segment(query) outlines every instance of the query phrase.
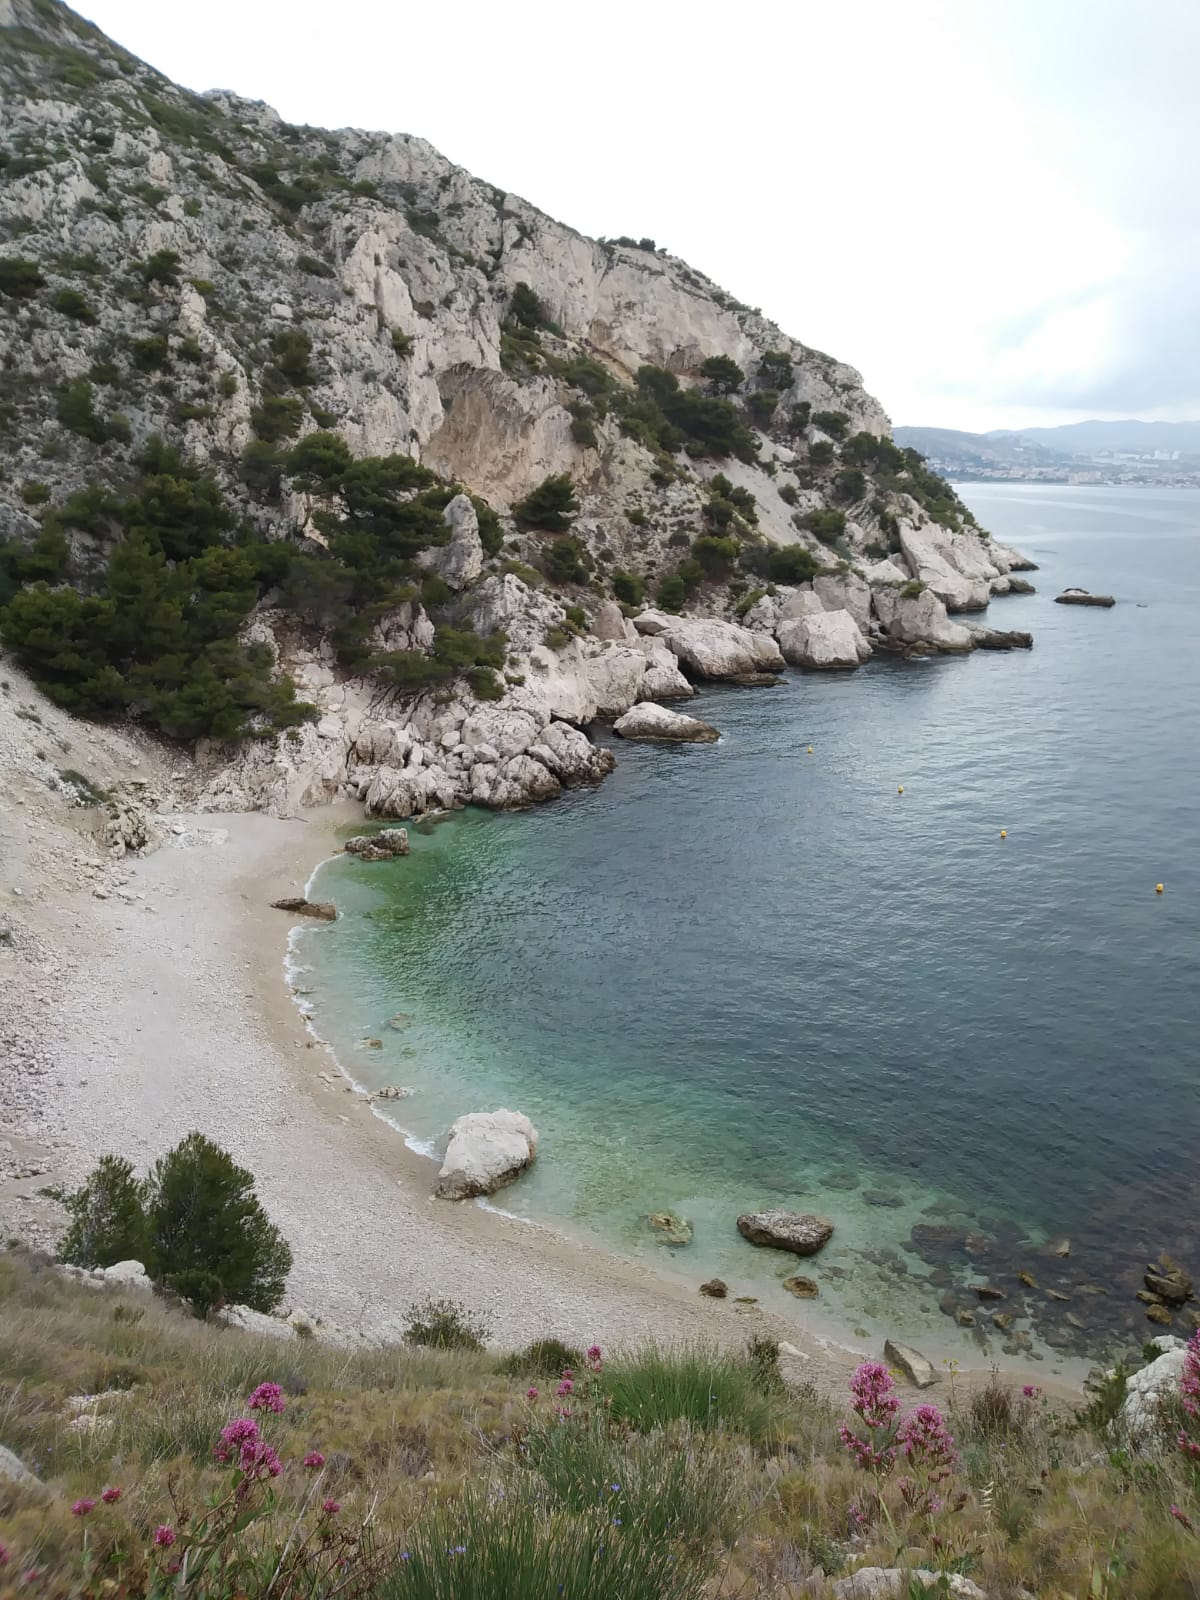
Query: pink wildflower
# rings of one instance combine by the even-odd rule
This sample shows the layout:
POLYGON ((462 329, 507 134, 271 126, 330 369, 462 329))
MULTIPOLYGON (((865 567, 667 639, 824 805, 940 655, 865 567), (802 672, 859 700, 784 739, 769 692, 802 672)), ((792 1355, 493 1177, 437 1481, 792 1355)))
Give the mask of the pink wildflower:
POLYGON ((264 1382, 257 1386, 249 1398, 248 1403, 249 1409, 255 1409, 277 1413, 282 1413, 287 1409, 280 1385, 270 1382, 264 1382))
POLYGON ((329 1515, 335 1515, 341 1511, 341 1503, 331 1498, 327 1498, 323 1503, 322 1508, 323 1512, 329 1515))
POLYGON ((1028 1399, 1036 1399, 1040 1397, 1042 1391, 1038 1386, 1030 1384, 1025 1384, 1022 1390, 1023 1396, 1028 1399))
POLYGON ((279 1476, 283 1470, 282 1463, 275 1449, 261 1439, 245 1443, 242 1448, 239 1461, 240 1470, 249 1478, 258 1479, 265 1477, 275 1478, 279 1476))
POLYGON ((94 1509, 96 1502, 94 1498, 81 1498, 74 1503, 71 1508, 71 1514, 76 1517, 85 1517, 94 1509))
POLYGON ((1200 1443, 1190 1437, 1186 1430, 1181 1429, 1178 1438, 1178 1446, 1180 1450, 1189 1460, 1200 1462, 1200 1443))
POLYGON ((1187 1414, 1193 1418, 1200 1419, 1200 1328, 1190 1338, 1186 1349, 1180 1383, 1182 1403, 1187 1414))
POLYGON ((325 1465, 325 1457, 320 1451, 312 1451, 304 1456, 302 1465, 306 1468, 314 1470, 319 1469, 325 1465))
POLYGON ((569 1420, 572 1415, 571 1409, 557 1408, 556 1415, 562 1420, 569 1420))
POLYGON ((564 1367, 562 1371, 562 1377, 564 1380, 571 1381, 574 1377, 574 1372, 572 1368, 568 1367, 564 1367))
POLYGON ((536 1401, 539 1395, 539 1390, 535 1387, 532 1386, 526 1390, 526 1398, 531 1402, 536 1401))
POLYGON ((114 1504, 120 1500, 122 1493, 121 1487, 117 1486, 111 1486, 104 1489, 101 1496, 102 1501, 106 1504, 114 1504))
POLYGON ((938 1408, 931 1404, 920 1404, 904 1418, 897 1436, 906 1459, 936 1474, 939 1479, 947 1476, 957 1463, 958 1457, 954 1441, 938 1408))
POLYGON ((895 1458, 896 1446, 889 1436, 901 1404, 894 1392, 893 1380, 887 1368, 879 1362, 860 1364, 853 1375, 850 1384, 853 1411, 865 1422, 869 1437, 863 1439, 844 1423, 839 1428, 839 1436, 844 1446, 864 1469, 875 1471, 890 1468, 895 1458), (878 1442, 875 1437, 877 1433, 882 1436, 878 1442))
POLYGON ((153 1537, 154 1546, 160 1548, 168 1548, 176 1543, 176 1535, 173 1529, 167 1525, 158 1525, 155 1530, 153 1537))
POLYGON ((1188 1532, 1195 1532, 1194 1526, 1190 1518, 1177 1506, 1173 1504, 1169 1507, 1170 1515, 1182 1525, 1188 1532))
POLYGON ((260 1440, 260 1431, 258 1423, 254 1419, 240 1418, 229 1422, 221 1431, 220 1441, 213 1449, 213 1455, 218 1461, 229 1462, 247 1444, 260 1440))
POLYGON ((572 1394, 574 1390, 574 1384, 572 1378, 566 1377, 558 1384, 556 1391, 556 1395, 561 1398, 572 1394))
POLYGON ((10 1552, 7 1545, 0 1541, 0 1566, 8 1565, 10 1557, 10 1552))

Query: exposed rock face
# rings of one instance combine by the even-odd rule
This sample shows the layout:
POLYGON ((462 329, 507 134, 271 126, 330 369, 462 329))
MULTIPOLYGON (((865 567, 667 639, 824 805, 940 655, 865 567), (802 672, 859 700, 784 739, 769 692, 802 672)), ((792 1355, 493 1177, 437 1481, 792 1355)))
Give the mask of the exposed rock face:
POLYGON ((1055 597, 1056 603, 1066 605, 1076 605, 1108 608, 1115 605, 1115 598, 1111 596, 1094 594, 1084 589, 1078 588, 1068 588, 1055 597))
POLYGON ((891 641, 906 645, 926 644, 939 651, 954 653, 967 652, 973 647, 974 639, 968 627, 950 621, 943 601, 929 587, 916 595, 904 594, 904 586, 872 583, 873 603, 882 628, 891 641))
POLYGON ((971 529, 955 533, 927 520, 921 523, 901 522, 900 546, 912 576, 927 585, 950 611, 971 611, 984 609, 988 604, 992 584, 1008 572, 1007 554, 1000 546, 994 552, 989 543, 971 529))
POLYGON ((830 574, 817 577, 813 582, 813 592, 826 612, 848 611, 864 636, 870 625, 872 612, 870 587, 865 578, 854 572, 843 574, 830 574))
POLYGON ((515 1180, 534 1160, 537 1148, 537 1133, 529 1119, 519 1113, 502 1109, 492 1113, 471 1113, 458 1118, 451 1127, 446 1153, 438 1177, 436 1193, 441 1198, 457 1200, 491 1193, 515 1180))
POLYGON ((40 1482, 15 1453, 6 1447, 0 1445, 0 1482, 5 1482, 22 1485, 33 1485, 40 1482))
POLYGON ((1151 1342, 1160 1352, 1156 1358, 1126 1379, 1125 1395, 1118 1418, 1132 1442, 1139 1443, 1152 1439, 1160 1426, 1163 1405, 1172 1403, 1178 1398, 1180 1380, 1186 1356, 1186 1345, 1182 1339, 1168 1335, 1155 1338, 1151 1342))
POLYGON ((913 1593, 913 1583, 915 1579, 931 1594, 946 1592, 956 1600, 987 1600, 987 1595, 971 1580, 959 1574, 938 1574, 927 1569, 907 1569, 861 1568, 851 1576, 834 1582, 830 1591, 835 1600, 905 1600, 913 1593), (944 1577, 947 1587, 943 1592, 937 1587, 944 1577))
POLYGON ((937 1372, 929 1361, 914 1348, 896 1341, 889 1340, 884 1343, 884 1356, 889 1365, 899 1370, 918 1388, 925 1388, 934 1385, 938 1380, 937 1372))
POLYGON ((343 849, 345 853, 353 855, 364 861, 378 861, 408 855, 410 851, 408 830, 403 828, 385 828, 374 834, 355 836, 345 842, 343 849))
POLYGON ((302 897, 290 897, 271 902, 272 907, 286 912, 319 920, 336 921, 337 913, 334 903, 313 903, 302 897))
POLYGON ((754 1245, 785 1250, 801 1256, 815 1255, 828 1241, 834 1231, 833 1224, 826 1219, 812 1214, 803 1214, 781 1209, 772 1209, 764 1212, 740 1215, 737 1220, 738 1231, 754 1245))
POLYGON ((871 649, 850 611, 842 609, 826 611, 779 623, 777 639, 784 658, 791 664, 812 669, 854 668, 871 655, 871 649))
POLYGON ((442 578, 451 590, 458 592, 475 582, 483 572, 484 552, 479 530, 478 517, 470 498, 465 494, 459 494, 447 505, 443 514, 451 529, 451 536, 448 544, 432 547, 421 552, 418 559, 424 568, 442 578))
POLYGON ((604 600, 598 608, 592 620, 591 630, 594 636, 602 641, 624 643, 629 642, 626 620, 617 602, 612 600, 604 600))
POLYGON ((651 702, 639 702, 614 723, 614 731, 626 739, 677 742, 715 742, 720 736, 718 730, 702 720, 677 713, 651 702))
POLYGON ((643 627, 643 616, 634 620, 640 632, 652 632, 677 658, 685 670, 700 678, 713 679, 731 679, 765 672, 772 673, 784 667, 784 659, 775 641, 736 624, 709 619, 682 617, 669 618, 664 628, 657 628, 658 616, 654 615, 654 628, 643 627))

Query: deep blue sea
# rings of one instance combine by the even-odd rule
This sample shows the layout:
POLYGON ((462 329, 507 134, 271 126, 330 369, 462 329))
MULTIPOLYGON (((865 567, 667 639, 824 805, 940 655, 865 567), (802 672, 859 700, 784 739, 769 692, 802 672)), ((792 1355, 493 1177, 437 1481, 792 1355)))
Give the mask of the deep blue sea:
POLYGON ((1134 1297, 1146 1261, 1164 1250, 1200 1275, 1200 858, 1200 492, 970 484, 961 491, 983 525, 1037 560, 1037 595, 993 600, 986 621, 1034 633, 1033 652, 910 661, 875 659, 853 674, 788 676, 778 689, 706 689, 689 707, 722 730, 720 744, 673 749, 616 742, 619 768, 603 785, 522 815, 467 812, 415 834, 409 859, 371 866, 340 858, 320 869, 317 896, 338 901, 341 920, 296 936, 297 971, 317 1028, 360 1082, 413 1088, 389 1113, 417 1140, 433 1142, 458 1113, 507 1105, 531 1116, 543 1139, 533 1172, 496 1198, 504 1208, 595 1237, 696 1284, 713 1273, 782 1314, 872 1336, 900 1332, 958 1358, 1024 1362, 1030 1349, 1054 1364, 1140 1343, 1151 1329, 1134 1297), (750 1247, 736 1234, 736 1214, 771 1204, 820 1211, 835 1223, 834 1241, 808 1267, 822 1296, 801 1306, 780 1287, 796 1260, 750 1247), (957 1323, 984 1279, 1005 1288, 1009 1328, 957 1323), (666 1208, 692 1221, 694 1243, 675 1253, 660 1246, 645 1217, 666 1208), (1055 606, 1052 596, 1069 583, 1116 595, 1112 611, 1055 606))

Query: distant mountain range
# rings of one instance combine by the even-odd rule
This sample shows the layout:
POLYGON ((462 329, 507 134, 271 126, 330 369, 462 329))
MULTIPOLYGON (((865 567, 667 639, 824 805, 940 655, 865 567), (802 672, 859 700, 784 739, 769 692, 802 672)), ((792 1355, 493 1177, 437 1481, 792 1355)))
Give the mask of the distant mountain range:
POLYGON ((1150 422, 1133 419, 1118 421, 1094 420, 1064 425, 977 433, 932 427, 895 427, 893 436, 899 445, 918 449, 937 469, 951 474, 956 472, 1019 477, 1026 472, 1041 478, 1053 472, 1075 472, 1117 464, 1132 465, 1131 457, 1146 465, 1173 465, 1195 471, 1200 462, 1200 421, 1150 422))

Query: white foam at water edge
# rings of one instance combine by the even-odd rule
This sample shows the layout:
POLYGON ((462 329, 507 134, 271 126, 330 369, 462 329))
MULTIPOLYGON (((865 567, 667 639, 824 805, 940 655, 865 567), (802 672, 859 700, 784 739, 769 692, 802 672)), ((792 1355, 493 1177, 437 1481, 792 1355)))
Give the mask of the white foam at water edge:
POLYGON ((486 1198, 480 1196, 475 1198, 475 1204, 483 1210, 538 1231, 552 1231, 531 1219, 489 1202, 486 1198))

